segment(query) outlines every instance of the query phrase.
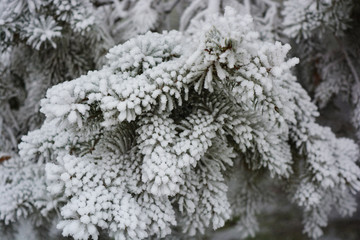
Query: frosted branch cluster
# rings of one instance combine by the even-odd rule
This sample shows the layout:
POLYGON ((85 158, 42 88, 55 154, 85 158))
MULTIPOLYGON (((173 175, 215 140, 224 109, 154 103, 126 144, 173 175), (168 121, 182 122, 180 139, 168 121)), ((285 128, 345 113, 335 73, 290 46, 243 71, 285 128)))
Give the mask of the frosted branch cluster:
MULTIPOLYGON (((40 216, 47 217, 51 211, 59 210, 62 219, 57 226, 64 236, 70 236, 76 239, 98 239, 101 231, 117 239, 145 239, 152 236, 161 238, 170 235, 176 226, 190 236, 204 234, 207 229, 219 229, 228 220, 239 217, 238 225, 243 237, 253 236, 259 227, 256 216, 266 200, 266 185, 256 181, 256 176, 263 175, 286 188, 289 199, 304 210, 304 230, 310 237, 317 238, 322 234, 321 228, 327 225, 327 217, 333 208, 343 215, 351 214, 356 210, 353 194, 360 190, 360 170, 355 162, 359 156, 359 149, 352 140, 337 138, 331 130, 316 123, 317 108, 289 70, 300 60, 287 57, 291 45, 262 41, 254 28, 251 16, 237 14, 233 8, 226 8, 224 16, 214 15, 205 21, 199 20, 196 25, 200 28, 182 33, 174 31, 141 35, 111 49, 107 55, 107 64, 101 69, 51 87, 41 102, 41 112, 47 116, 43 126, 23 137, 20 146, 20 163, 34 166, 25 171, 44 171, 47 179, 37 178, 47 190, 28 187, 26 179, 37 177, 28 172, 12 179, 32 197, 17 197, 17 204, 38 211, 40 216), (228 191, 236 180, 235 193, 228 191), (51 199, 51 203, 42 204, 45 197, 51 199)), ((24 214, 4 204, 7 211, 0 210, 0 220, 15 221, 17 216, 24 214)), ((6 182, 1 173, 8 165, 0 165, 0 180, 6 182)))

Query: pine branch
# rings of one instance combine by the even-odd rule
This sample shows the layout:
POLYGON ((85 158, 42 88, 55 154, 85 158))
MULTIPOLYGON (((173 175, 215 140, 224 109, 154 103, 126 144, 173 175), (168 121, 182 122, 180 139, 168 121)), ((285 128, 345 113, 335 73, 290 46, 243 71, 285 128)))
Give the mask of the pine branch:
POLYGON ((355 81, 355 82, 360 83, 360 78, 357 71, 355 66, 354 65, 347 51, 341 41, 337 36, 334 36, 337 42, 340 47, 341 50, 345 57, 347 63, 355 81))

